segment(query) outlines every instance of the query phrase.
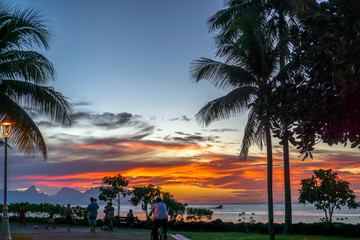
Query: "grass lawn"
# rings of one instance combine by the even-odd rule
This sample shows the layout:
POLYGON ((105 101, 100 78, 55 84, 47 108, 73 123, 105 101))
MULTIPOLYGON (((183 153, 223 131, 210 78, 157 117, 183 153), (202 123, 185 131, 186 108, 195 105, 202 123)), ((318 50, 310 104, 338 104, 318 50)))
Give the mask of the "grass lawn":
MULTIPOLYGON (((235 233, 208 233, 188 232, 179 232, 179 233, 192 240, 233 240, 237 239, 246 240, 264 240, 269 239, 267 235, 257 234, 235 233)), ((351 240, 360 239, 358 238, 344 238, 335 236, 333 237, 320 236, 298 235, 276 235, 276 240, 351 240)))
MULTIPOLYGON (((227 232, 179 232, 169 231, 168 235, 168 240, 174 240, 169 234, 181 234, 188 238, 192 240, 239 240, 265 240, 269 239, 267 235, 251 233, 227 232)), ((113 232, 104 232, 99 230, 96 238, 91 239, 118 239, 141 240, 145 240, 149 239, 150 234, 150 230, 140 229, 128 229, 125 228, 121 229, 117 229, 113 232)), ((356 240, 356 239, 360 240, 360 238, 354 238, 330 237, 323 236, 293 235, 276 235, 276 240, 356 240)), ((83 229, 89 229, 86 227, 74 226, 70 234, 72 234, 65 239, 78 239, 81 235, 81 239, 89 232, 85 231, 84 233, 83 229)), ((34 235, 23 233, 21 231, 17 231, 12 234, 12 240, 35 240, 34 235)), ((60 230, 60 233, 65 232, 65 227, 66 226, 58 226, 57 229, 62 228, 64 231, 60 230)), ((42 226, 42 231, 45 232, 43 228, 46 228, 42 226)), ((48 237, 43 239, 49 239, 48 237)), ((67 236, 67 234, 63 236, 67 236)))
POLYGON ((12 236, 12 240, 31 240, 33 239, 18 236, 13 236, 12 234, 11 238, 12 236))

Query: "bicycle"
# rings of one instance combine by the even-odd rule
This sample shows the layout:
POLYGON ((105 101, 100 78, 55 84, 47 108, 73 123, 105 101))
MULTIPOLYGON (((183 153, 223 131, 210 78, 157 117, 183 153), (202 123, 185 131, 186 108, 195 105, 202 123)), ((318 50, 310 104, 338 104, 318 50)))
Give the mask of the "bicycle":
MULTIPOLYGON (((164 232, 162 227, 160 226, 158 230, 158 232, 159 240, 167 240, 167 238, 165 236, 165 232, 164 232)), ((147 220, 148 224, 147 224, 150 229, 153 229, 153 223, 152 221, 149 225, 149 221, 151 220, 147 220)), ((153 236, 152 232, 151 230, 150 236, 150 240, 155 240, 153 236)))
MULTIPOLYGON (((159 240, 165 240, 164 235, 165 235, 163 229, 162 231, 162 227, 161 226, 158 230, 158 232, 159 240)), ((150 240, 154 240, 152 233, 152 231, 150 235, 150 240)))

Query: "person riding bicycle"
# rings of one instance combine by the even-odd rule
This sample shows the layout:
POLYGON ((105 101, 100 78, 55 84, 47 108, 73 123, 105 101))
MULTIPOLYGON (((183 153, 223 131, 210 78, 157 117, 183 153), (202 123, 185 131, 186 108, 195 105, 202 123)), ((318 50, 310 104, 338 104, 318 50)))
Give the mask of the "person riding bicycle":
POLYGON ((162 199, 158 197, 155 202, 157 202, 152 205, 149 216, 149 219, 153 213, 154 217, 154 226, 152 231, 152 235, 154 240, 158 240, 158 230, 160 226, 162 226, 164 233, 164 240, 167 240, 167 227, 168 217, 166 205, 162 202, 162 199))

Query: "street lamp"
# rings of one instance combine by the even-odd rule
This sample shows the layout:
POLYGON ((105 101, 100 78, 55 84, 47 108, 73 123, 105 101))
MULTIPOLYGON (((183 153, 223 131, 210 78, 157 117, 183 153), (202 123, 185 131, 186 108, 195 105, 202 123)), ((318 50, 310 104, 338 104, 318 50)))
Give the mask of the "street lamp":
POLYGON ((5 139, 5 153, 4 174, 4 203, 3 207, 2 226, 0 238, 1 239, 7 239, 11 240, 9 222, 8 210, 7 203, 7 146, 7 137, 9 136, 11 128, 11 123, 7 117, 5 114, 5 116, 0 123, 1 125, 1 132, 5 139))

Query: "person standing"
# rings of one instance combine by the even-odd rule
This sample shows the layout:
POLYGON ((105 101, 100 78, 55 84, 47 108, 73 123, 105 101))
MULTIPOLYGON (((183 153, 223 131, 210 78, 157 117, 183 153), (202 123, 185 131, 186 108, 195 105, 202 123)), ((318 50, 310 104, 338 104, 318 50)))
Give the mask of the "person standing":
POLYGON ((115 219, 114 212, 115 210, 113 206, 112 207, 112 202, 110 202, 106 205, 108 206, 105 209, 107 217, 108 215, 109 225, 109 230, 112 231, 113 231, 113 224, 115 219))
POLYGON ((71 209, 70 204, 67 204, 67 208, 65 209, 64 214, 66 218, 67 226, 67 230, 70 231, 71 226, 72 222, 72 218, 74 214, 72 208, 71 209))
POLYGON ((25 220, 26 210, 27 212, 26 206, 25 208, 24 203, 21 203, 21 205, 18 209, 19 216, 20 220, 20 225, 24 224, 22 225, 24 226, 26 225, 25 220))
POLYGON ((87 208, 89 211, 89 220, 90 230, 91 232, 95 232, 96 222, 99 206, 93 197, 90 198, 91 203, 89 204, 87 208))
POLYGON ((149 217, 149 219, 153 213, 154 215, 154 227, 152 231, 152 235, 154 240, 158 240, 158 230, 161 225, 163 227, 164 235, 164 240, 167 240, 167 227, 168 217, 166 205, 163 203, 161 198, 157 198, 156 201, 157 202, 153 204, 150 211, 149 217))
POLYGON ((55 229, 54 217, 55 211, 53 207, 51 207, 50 210, 49 214, 48 223, 46 228, 47 230, 50 224, 53 225, 53 229, 55 229))

